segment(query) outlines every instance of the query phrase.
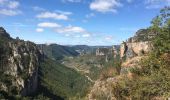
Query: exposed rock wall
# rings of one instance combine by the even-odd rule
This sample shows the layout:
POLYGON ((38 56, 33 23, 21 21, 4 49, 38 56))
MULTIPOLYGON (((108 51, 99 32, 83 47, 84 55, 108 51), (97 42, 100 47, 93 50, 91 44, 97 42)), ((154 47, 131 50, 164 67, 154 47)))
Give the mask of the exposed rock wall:
POLYGON ((146 42, 138 42, 126 43, 122 43, 120 47, 120 56, 121 58, 126 57, 127 59, 132 58, 136 56, 141 56, 148 53, 151 49, 151 43, 148 41, 144 41, 146 42))
POLYGON ((33 76, 29 78, 25 83, 25 88, 24 86, 21 92, 22 95, 24 96, 32 94, 36 92, 38 87, 38 67, 32 75, 33 76))
POLYGON ((126 42, 123 42, 120 46, 120 57, 123 58, 124 57, 127 50, 127 47, 126 42))
POLYGON ((150 40, 154 37, 154 33, 153 33, 146 29, 142 29, 138 31, 137 31, 134 37, 129 38, 127 41, 122 43, 120 47, 120 58, 122 61, 121 70, 120 74, 127 74, 127 73, 131 74, 130 69, 133 68, 137 67, 140 68, 139 64, 141 60, 147 56, 147 55, 152 49, 152 44, 150 40))
POLYGON ((137 56, 141 56, 148 53, 150 50, 151 52, 152 46, 150 40, 151 42, 151 40, 156 34, 151 31, 148 29, 141 29, 137 31, 135 35, 136 36, 131 37, 125 42, 122 43, 120 47, 120 57, 123 58, 127 59, 132 58, 137 56))
MULTIPOLYGON (((90 100, 122 100, 120 97, 122 96, 122 92, 118 91, 121 90, 120 86, 124 80, 136 78, 136 75, 133 73, 131 71, 132 68, 137 68, 135 67, 141 68, 140 63, 140 62, 143 58, 147 57, 147 55, 152 49, 152 45, 150 41, 155 35, 155 34, 146 29, 142 29, 138 31, 137 31, 134 37, 129 38, 126 42, 123 42, 120 46, 120 57, 122 62, 121 65, 120 75, 118 75, 114 77, 107 78, 104 80, 97 80, 89 93, 88 98, 90 100)), ((132 98, 129 96, 125 97, 127 100, 131 100, 132 98)), ((128 90, 128 86, 126 89, 128 90)), ((124 82, 123 85, 124 87, 124 82)))
POLYGON ((17 93, 22 95, 24 96, 29 95, 35 92, 36 92, 38 83, 38 69, 40 65, 41 57, 42 53, 41 53, 36 45, 37 44, 31 43, 33 42, 24 41, 17 39, 18 40, 10 38, 9 34, 2 28, 0 28, 0 35, 1 43, 0 48, 2 48, 0 54, 0 71, 3 72, 2 75, 6 75, 10 77, 9 79, 5 79, 7 80, 11 83, 9 87, 5 81, 0 81, 0 87, 3 87, 5 88, 0 88, 0 90, 4 91, 8 93, 11 92, 11 88, 15 87, 15 90, 17 90, 17 93))

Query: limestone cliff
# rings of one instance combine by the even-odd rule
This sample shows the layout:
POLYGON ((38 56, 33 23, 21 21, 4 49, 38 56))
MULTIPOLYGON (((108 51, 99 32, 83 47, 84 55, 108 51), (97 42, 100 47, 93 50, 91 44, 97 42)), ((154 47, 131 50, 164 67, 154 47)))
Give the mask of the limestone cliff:
POLYGON ((143 42, 137 42, 125 43, 125 42, 121 44, 120 51, 120 57, 122 58, 126 56, 127 60, 128 59, 132 58, 136 56, 141 56, 148 53, 150 51, 151 47, 151 43, 149 41, 145 41, 143 42))
MULTIPOLYGON (((120 85, 120 82, 128 79, 132 79, 136 76, 130 70, 137 67, 140 68, 139 64, 141 60, 142 59, 146 57, 149 52, 150 51, 152 50, 152 46, 150 40, 153 36, 154 35, 148 32, 150 31, 143 29, 138 31, 137 31, 134 37, 129 38, 126 42, 123 42, 120 46, 120 58, 122 63, 121 66, 120 74, 113 77, 110 77, 103 80, 97 80, 91 90, 88 95, 88 99, 91 100, 123 100, 119 98, 121 97, 121 93, 119 90, 121 90, 120 86, 122 83, 120 85)), ((126 97, 125 97, 126 99, 124 100, 129 100, 132 98, 126 97)), ((124 86, 124 83, 123 84, 124 86)))
POLYGON ((1 27, 0 28, 0 91, 1 91, 13 94, 14 95, 20 94, 24 96, 29 95, 30 95, 35 92, 36 92, 38 83, 38 69, 40 65, 41 55, 42 55, 38 48, 34 43, 26 41, 20 40, 19 38, 15 39, 12 39, 8 33, 1 27))
POLYGON ((125 42, 122 43, 120 47, 120 59, 122 60, 121 71, 120 73, 123 74, 131 74, 129 70, 132 68, 136 67, 140 68, 139 64, 141 60, 147 56, 147 55, 152 49, 152 44, 150 40, 154 37, 154 33, 153 33, 146 29, 142 29, 138 31, 137 31, 135 35, 136 36, 134 36, 130 38, 125 42))
POLYGON ((122 58, 129 59, 137 56, 141 56, 148 53, 152 48, 150 40, 154 35, 152 33, 145 29, 144 29, 137 31, 134 37, 129 38, 127 41, 122 43, 120 47, 120 57, 122 58))

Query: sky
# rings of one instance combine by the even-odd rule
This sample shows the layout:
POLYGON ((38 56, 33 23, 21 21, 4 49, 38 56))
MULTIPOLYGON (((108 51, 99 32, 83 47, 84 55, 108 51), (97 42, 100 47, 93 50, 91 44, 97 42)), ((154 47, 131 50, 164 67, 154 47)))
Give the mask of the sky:
POLYGON ((14 38, 18 37, 21 39, 32 41, 38 44, 45 43, 49 44, 51 43, 55 43, 63 45, 113 45, 118 44, 125 40, 134 35, 136 31, 140 29, 149 27, 151 22, 152 18, 159 14, 160 9, 166 6, 170 6, 170 0, 0 0, 0 26, 5 28, 8 33, 14 38))

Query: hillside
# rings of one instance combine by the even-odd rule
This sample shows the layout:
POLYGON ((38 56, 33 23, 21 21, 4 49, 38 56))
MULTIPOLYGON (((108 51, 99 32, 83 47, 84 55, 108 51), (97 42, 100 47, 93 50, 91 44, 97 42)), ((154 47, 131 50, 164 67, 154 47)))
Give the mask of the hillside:
POLYGON ((41 44, 39 45, 38 45, 47 57, 48 57, 55 60, 60 60, 64 58, 65 56, 69 57, 68 56, 72 57, 73 55, 73 57, 79 55, 78 51, 77 53, 72 47, 57 45, 59 44, 51 44, 49 45, 41 44))
POLYGON ((47 49, 51 49, 52 49, 52 53, 50 50, 49 51, 53 57, 49 56, 49 54, 46 55, 46 52, 43 52, 42 48, 40 48, 40 45, 37 45, 32 42, 21 40, 19 38, 15 39, 11 38, 9 34, 5 31, 5 29, 1 27, 0 30, 0 85, 0 99, 50 99, 48 98, 60 100, 72 98, 84 97, 87 91, 90 84, 91 84, 85 76, 80 74, 80 73, 61 64, 57 61, 60 57, 60 59, 65 56, 77 56, 78 54, 77 52, 72 49, 68 47, 58 45, 54 44, 44 48, 48 51, 47 49), (52 58, 56 58, 56 61, 52 58), (85 84, 83 86, 83 88, 81 84, 85 84))
POLYGON ((130 38, 120 46, 120 54, 121 64, 119 65, 120 71, 116 76, 112 77, 107 77, 102 80, 100 79, 96 81, 89 94, 88 93, 89 100, 144 100, 165 100, 169 98, 170 96, 170 59, 169 61, 170 55, 170 18, 169 14, 170 8, 166 7, 165 8, 161 10, 160 15, 159 15, 152 20, 151 23, 152 24, 149 28, 140 30, 136 32, 135 36, 130 38))
MULTIPOLYGON (((119 45, 105 46, 72 45, 67 45, 49 44, 51 45, 43 44, 35 44, 34 42, 21 40, 19 37, 13 38, 10 35, 3 27, 0 27, 0 100, 169 100, 170 98, 170 7, 164 7, 157 16, 152 19, 150 26, 143 29, 139 29, 134 36, 130 37, 119 45)), ((47 28, 53 29, 59 33, 63 39, 69 38, 69 36, 73 37, 76 32, 75 41, 71 41, 72 44, 80 43, 80 45, 83 38, 84 42, 86 39, 92 40, 91 42, 98 41, 101 43, 106 43, 110 44, 109 42, 113 41, 112 34, 106 36, 102 33, 97 35, 77 26, 76 27, 69 25, 68 27, 55 23, 46 22, 42 23, 39 23, 36 32, 44 32, 44 35, 48 30, 44 30, 47 28), (76 39, 80 39, 81 41, 78 42, 76 39), (93 38, 90 37, 92 34, 93 38)), ((19 6, 19 2, 11 2, 7 0, 0 0, 0 8, 9 3, 7 9, 11 10, 11 12, 19 6)), ((52 17, 58 18, 58 14, 66 18, 62 20, 68 20, 66 16, 73 15, 71 12, 56 11, 54 13, 46 12, 45 15, 52 15, 52 17)), ((112 2, 108 0, 95 0, 95 2, 90 5, 97 8, 101 6, 96 6, 96 3, 108 5, 112 2)), ((81 2, 79 1, 66 0, 61 3, 68 4, 65 2, 81 2)), ((43 8, 35 7, 39 11, 45 11, 43 8)), ((95 15, 88 15, 87 18, 92 17, 98 17, 95 15)), ((19 26, 26 27, 24 25, 16 24, 19 26)), ((39 19, 43 17, 39 15, 39 19)), ((42 16, 46 18, 50 16, 42 16)), ((12 23, 11 26, 15 26, 12 23)))
POLYGON ((31 95, 35 93, 36 93, 38 85, 38 72, 40 65, 42 54, 43 53, 39 51, 38 47, 34 43, 17 39, 12 39, 8 33, 3 29, 5 28, 0 27, 0 75, 0 98, 3 97, 7 99, 11 99, 16 97, 14 96, 20 95, 24 96, 31 95))
MULTIPOLYGON (((71 46, 68 46, 72 48, 81 54, 95 54, 96 53, 96 49, 101 48, 112 48, 112 46, 95 46, 81 45, 75 45, 71 46)), ((119 48, 119 45, 113 45, 117 48, 119 48)))
MULTIPOLYGON (((72 98, 80 97, 84 97, 87 91, 90 84, 90 80, 89 82, 86 77, 82 75, 78 72, 72 69, 68 68, 63 65, 59 63, 49 59, 45 59, 45 60, 41 65, 40 71, 41 73, 41 87, 45 88, 52 93, 52 94, 57 95, 65 99, 72 98), (83 83, 83 87, 82 85, 83 83)), ((44 90, 43 93, 43 95, 51 98, 51 95, 46 95, 49 94, 45 92, 48 92, 44 90)), ((41 89, 40 91, 42 91, 41 89)), ((55 99, 54 97, 53 99, 55 99)))

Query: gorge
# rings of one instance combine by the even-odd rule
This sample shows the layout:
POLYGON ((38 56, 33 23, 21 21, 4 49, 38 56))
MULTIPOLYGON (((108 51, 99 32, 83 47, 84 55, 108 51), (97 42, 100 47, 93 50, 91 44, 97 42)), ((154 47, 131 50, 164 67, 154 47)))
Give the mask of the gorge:
MULTIPOLYGON (((157 17, 153 19, 151 25, 145 29, 140 29, 131 37, 119 45, 103 46, 73 45, 62 45, 53 43, 49 44, 39 44, 29 41, 22 40, 17 36, 15 40, 3 27, 0 27, 0 99, 5 100, 168 100, 170 96, 170 48, 170 20, 169 7, 165 7, 157 17)), ((72 30, 85 32, 87 38, 87 32, 84 30, 77 27, 72 30)), ((69 26, 65 31, 70 31, 72 26, 69 26)), ((62 27, 55 25, 49 27, 62 27)), ((72 15, 67 13, 66 15, 72 15)))

